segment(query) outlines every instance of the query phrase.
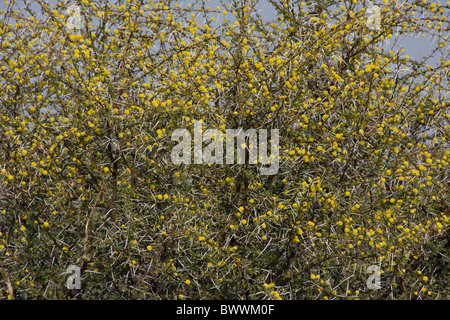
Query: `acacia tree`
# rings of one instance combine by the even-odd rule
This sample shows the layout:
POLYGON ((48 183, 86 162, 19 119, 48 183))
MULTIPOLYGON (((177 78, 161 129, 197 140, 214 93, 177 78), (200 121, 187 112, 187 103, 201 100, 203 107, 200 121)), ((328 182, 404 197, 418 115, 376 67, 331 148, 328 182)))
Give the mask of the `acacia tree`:
POLYGON ((58 2, 54 6, 38 0, 32 5, 15 1, 6 2, 0 18, 0 241, 0 298, 29 298, 274 299, 448 299, 449 201, 449 74, 448 27, 449 3, 383 1, 375 4, 381 9, 380 28, 368 29, 368 1, 270 1, 276 19, 265 22, 259 14, 256 0, 242 0, 212 8, 203 3, 186 5, 171 1, 152 2, 147 0, 58 2), (279 167, 276 175, 261 175, 258 165, 203 164, 175 165, 171 162, 172 132, 180 127, 193 131, 195 120, 203 120, 203 129, 280 129, 279 167), (410 35, 433 36, 430 54, 420 60, 414 59, 393 40, 410 35), (71 263, 79 266, 83 277, 81 290, 66 290, 64 273, 71 263), (367 268, 373 264, 380 268, 381 288, 369 289, 367 268), (78 6, 81 17, 79 30, 67 22, 78 21, 67 13, 70 4, 78 6))

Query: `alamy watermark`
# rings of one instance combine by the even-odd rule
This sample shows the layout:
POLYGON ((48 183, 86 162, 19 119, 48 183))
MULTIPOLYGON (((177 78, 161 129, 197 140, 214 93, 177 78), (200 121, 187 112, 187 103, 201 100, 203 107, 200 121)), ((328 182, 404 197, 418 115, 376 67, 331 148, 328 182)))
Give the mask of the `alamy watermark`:
POLYGON ((73 30, 73 29, 77 30, 77 31, 81 29, 81 23, 82 25, 81 18, 81 11, 79 6, 74 4, 72 4, 67 8, 66 12, 68 19, 66 25, 69 30, 73 30))
POLYGON ((66 285, 68 289, 81 289, 81 268, 76 265, 71 265, 66 269, 66 274, 69 274, 66 281, 66 285))
POLYGON ((381 277, 380 266, 376 265, 371 265, 366 269, 366 273, 372 274, 368 277, 368 278, 366 282, 368 289, 374 290, 381 289, 381 277))
MULTIPOLYGON (((263 175, 273 175, 278 172, 279 164, 279 129, 270 129, 270 138, 271 152, 269 156, 268 151, 268 129, 249 129, 245 131, 242 129, 226 129, 225 136, 219 129, 208 129, 203 132, 203 121, 195 121, 194 126, 194 164, 223 164, 224 156, 224 141, 226 146, 225 160, 226 164, 235 164, 235 140, 236 138, 237 164, 261 164, 260 173, 263 175), (210 142, 203 148, 203 142, 210 142)), ((192 164, 192 158, 191 153, 192 141, 190 132, 186 129, 176 129, 172 134, 171 140, 180 142, 172 149, 171 157, 173 164, 192 164)))
POLYGON ((368 16, 368 18, 366 22, 366 25, 369 29, 378 31, 381 30, 381 10, 379 6, 375 5, 371 5, 367 10, 366 12, 368 16))

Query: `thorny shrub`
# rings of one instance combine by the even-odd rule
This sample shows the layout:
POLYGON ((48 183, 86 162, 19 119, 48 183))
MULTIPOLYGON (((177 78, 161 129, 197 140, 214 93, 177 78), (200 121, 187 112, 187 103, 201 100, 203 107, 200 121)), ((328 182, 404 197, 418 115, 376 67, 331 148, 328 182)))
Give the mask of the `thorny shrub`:
POLYGON ((269 1, 275 20, 267 21, 260 16, 256 0, 241 0, 209 7, 207 2, 188 4, 184 2, 137 0, 55 2, 7 0, 0 14, 0 299, 433 299, 449 299, 449 166, 449 2, 383 0, 375 3, 381 10, 380 28, 367 28, 369 1, 269 1), (280 129, 279 169, 276 175, 261 175, 256 164, 205 164, 175 165, 171 163, 172 131, 182 127, 192 131, 196 120, 203 120, 204 129, 280 129), (432 37, 430 54, 418 59, 401 47, 400 37, 432 37), (67 267, 73 263, 82 269, 82 289, 66 289, 67 267), (367 288, 368 266, 380 266, 381 289, 367 288), (79 7, 81 28, 69 28, 68 22, 78 21, 66 11, 72 3, 79 7))

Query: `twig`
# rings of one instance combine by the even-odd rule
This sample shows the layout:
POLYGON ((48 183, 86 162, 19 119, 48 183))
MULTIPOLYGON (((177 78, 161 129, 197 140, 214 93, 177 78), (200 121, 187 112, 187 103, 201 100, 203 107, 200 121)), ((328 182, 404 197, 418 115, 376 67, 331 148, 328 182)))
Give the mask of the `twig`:
POLYGON ((9 294, 11 297, 12 300, 14 296, 14 293, 12 285, 10 280, 3 266, 2 260, 0 258, 0 266, 4 280, 6 283, 9 293, 9 294))

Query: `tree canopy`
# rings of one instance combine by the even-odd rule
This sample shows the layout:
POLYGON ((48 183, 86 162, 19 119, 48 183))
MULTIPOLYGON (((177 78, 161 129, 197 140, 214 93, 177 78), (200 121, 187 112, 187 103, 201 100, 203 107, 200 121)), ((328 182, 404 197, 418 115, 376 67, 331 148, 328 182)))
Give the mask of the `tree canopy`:
POLYGON ((273 22, 261 17, 257 0, 243 0, 211 6, 205 0, 190 4, 175 1, 105 0, 48 3, 6 0, 0 19, 0 299, 124 299, 449 299, 450 200, 449 159, 450 100, 449 2, 383 0, 372 4, 367 1, 269 1, 274 13, 273 22), (262 175, 257 164, 173 164, 170 153, 177 143, 170 138, 176 129, 193 130, 197 120, 207 129, 279 130, 278 170, 276 174, 262 175), (402 47, 401 37, 430 37, 430 53, 419 59, 402 47), (66 289, 66 271, 70 264, 80 266, 82 289, 66 289), (382 280, 376 290, 367 286, 374 265, 382 280), (373 15, 379 7, 379 22, 373 15))

